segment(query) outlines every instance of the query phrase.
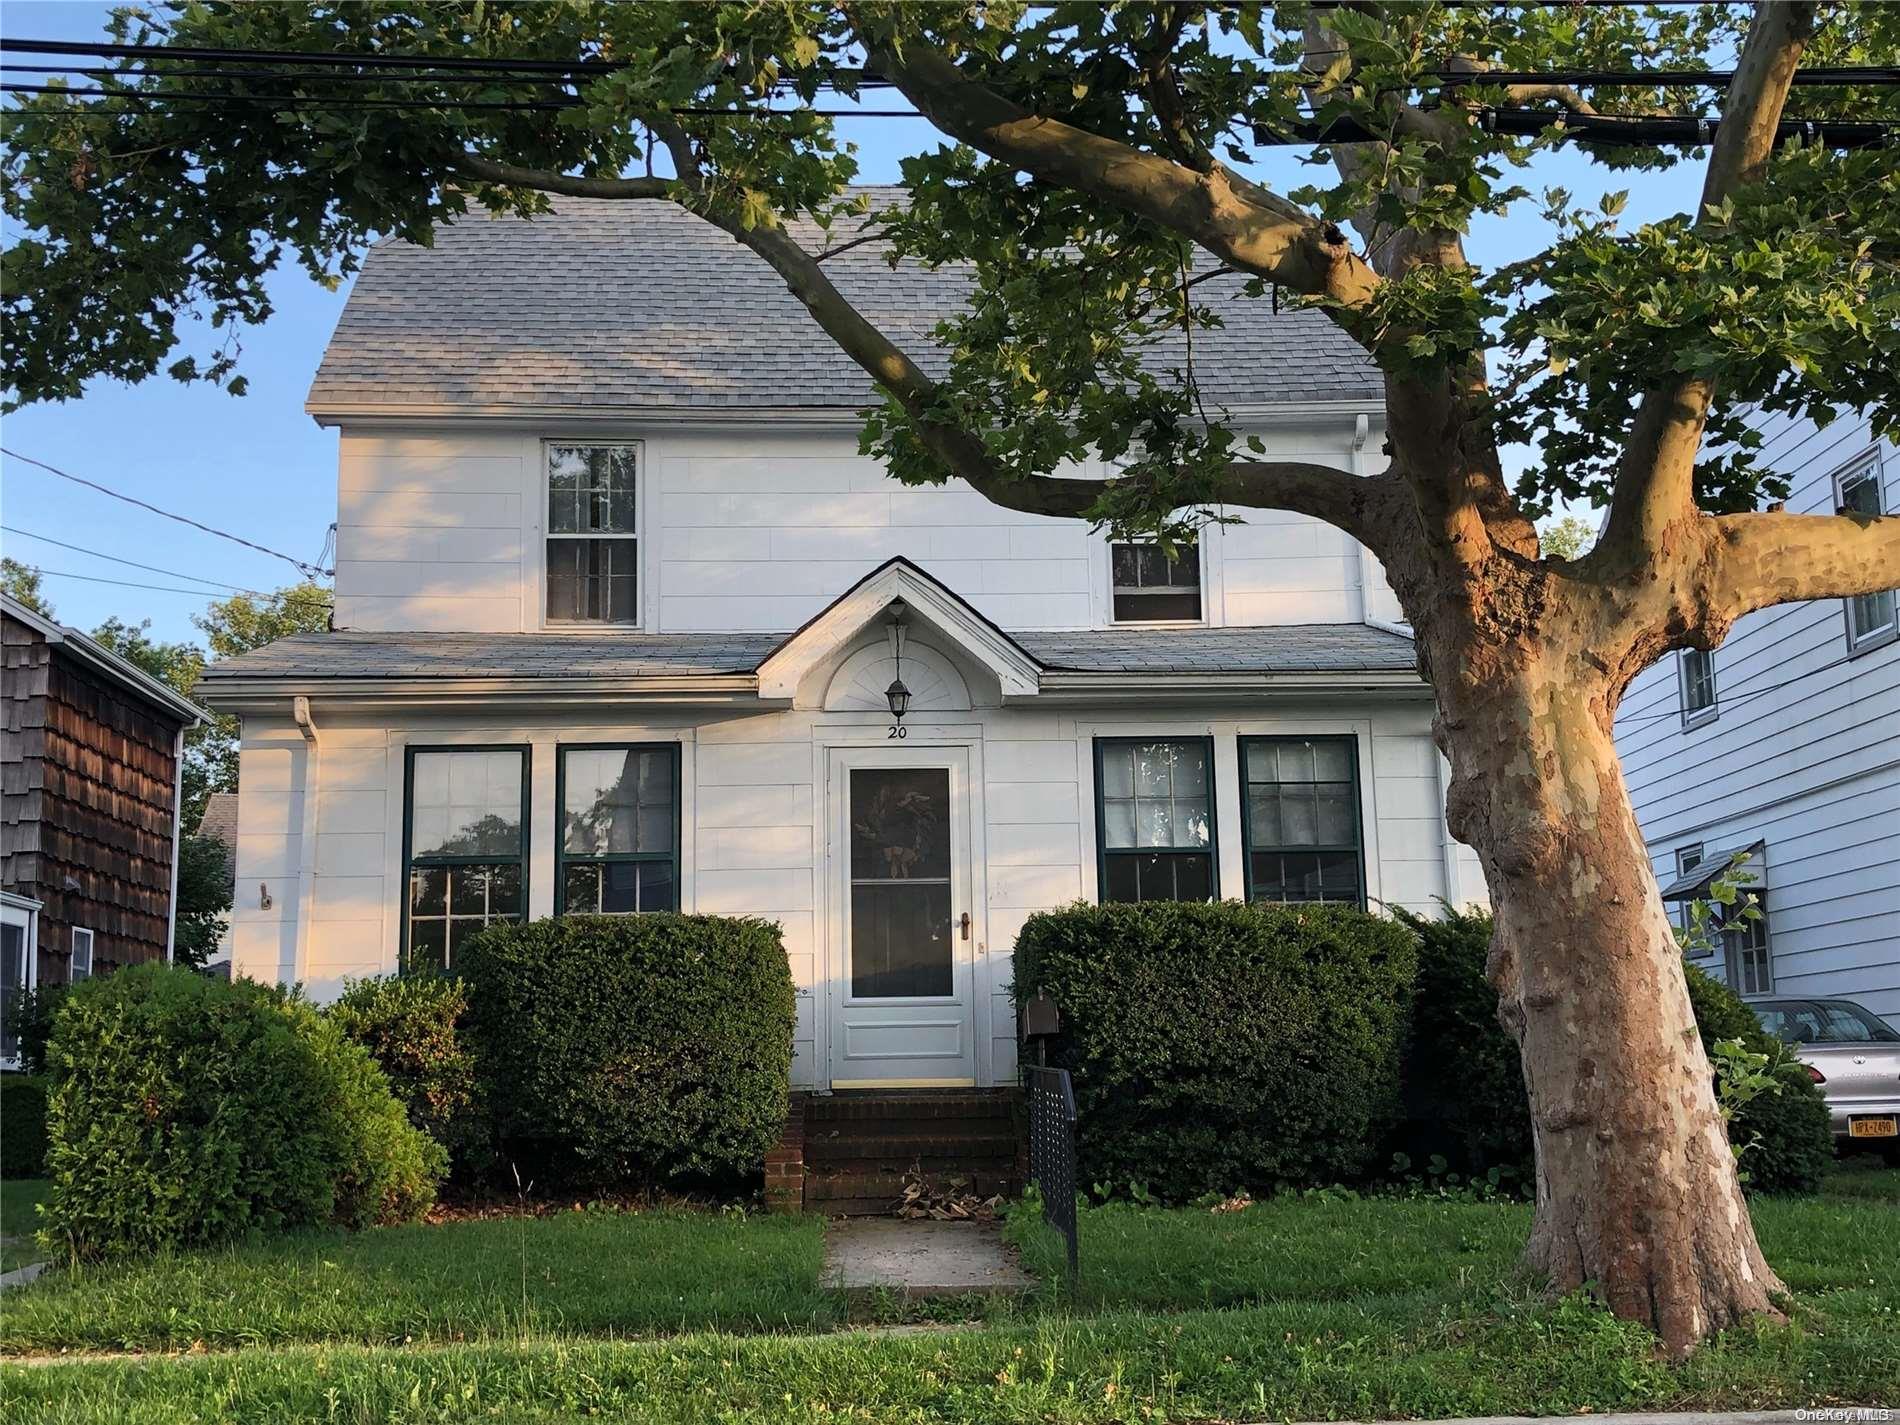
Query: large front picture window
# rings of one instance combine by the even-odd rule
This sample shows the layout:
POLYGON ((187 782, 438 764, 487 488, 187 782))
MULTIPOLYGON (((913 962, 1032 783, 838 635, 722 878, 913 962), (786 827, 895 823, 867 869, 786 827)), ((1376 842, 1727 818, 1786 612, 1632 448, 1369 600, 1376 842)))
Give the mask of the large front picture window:
POLYGON ((1255 901, 1364 903, 1362 846, 1354 739, 1343 737, 1313 738, 1251 737, 1240 740, 1248 899, 1255 901))
POLYGON ((611 914, 678 909, 679 764, 677 743, 640 745, 570 746, 559 748, 558 784, 561 821, 557 874, 557 911, 562 913, 611 914))
POLYGON ((638 622, 637 448, 629 445, 552 445, 547 446, 548 506, 546 553, 547 621, 632 624, 638 622))
POLYGON ((412 749, 408 766, 405 846, 406 880, 403 968, 409 972, 443 971, 453 966, 458 948, 491 921, 524 919, 526 905, 528 769, 526 748, 412 749))
POLYGON ((1207 738, 1163 740, 1105 739, 1096 741, 1098 805, 1101 833, 1101 899, 1105 902, 1212 899, 1216 893, 1215 840, 1212 794, 1212 743, 1207 738))

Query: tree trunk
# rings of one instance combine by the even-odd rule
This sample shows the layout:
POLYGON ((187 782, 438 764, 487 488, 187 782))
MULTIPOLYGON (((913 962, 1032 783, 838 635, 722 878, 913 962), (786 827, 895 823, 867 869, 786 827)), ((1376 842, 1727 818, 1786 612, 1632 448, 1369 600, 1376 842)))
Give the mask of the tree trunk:
POLYGON ((1453 763, 1451 829, 1479 851, 1497 918, 1487 975, 1500 994, 1499 1018, 1519 1042, 1533 1118, 1537 1172, 1535 1217, 1526 1261, 1560 1293, 1588 1284, 1617 1315, 1650 1324, 1673 1355, 1685 1354, 1710 1334, 1754 1315, 1775 1313, 1772 1296, 1784 1290, 1759 1251, 1687 993, 1681 960, 1623 781, 1609 728, 1619 690, 1593 676, 1585 653, 1530 653, 1516 643, 1505 657, 1474 658, 1470 649, 1440 649, 1432 664, 1461 674, 1441 684, 1438 738, 1453 763), (1488 685, 1473 664, 1489 665, 1488 685))

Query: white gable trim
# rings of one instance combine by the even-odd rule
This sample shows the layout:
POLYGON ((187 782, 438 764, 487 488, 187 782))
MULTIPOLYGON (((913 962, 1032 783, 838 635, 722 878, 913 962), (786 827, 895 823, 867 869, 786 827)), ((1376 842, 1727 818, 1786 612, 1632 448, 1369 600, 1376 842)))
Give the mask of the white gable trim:
POLYGON ((847 591, 771 653, 758 667, 758 693, 764 699, 791 699, 805 677, 824 662, 840 654, 896 600, 901 599, 922 618, 958 644, 962 651, 996 677, 1004 697, 1032 697, 1039 691, 1041 667, 1020 645, 940 582, 901 557, 889 560, 847 591))

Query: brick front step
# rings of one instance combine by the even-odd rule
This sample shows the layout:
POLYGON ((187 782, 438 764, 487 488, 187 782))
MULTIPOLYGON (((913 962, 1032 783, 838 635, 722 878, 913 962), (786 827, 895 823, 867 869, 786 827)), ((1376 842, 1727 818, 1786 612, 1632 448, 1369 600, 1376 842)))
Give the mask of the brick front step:
POLYGON ((782 1140, 766 1157, 767 1204, 775 1211, 811 1210, 834 1215, 880 1215, 892 1211, 913 1168, 939 1188, 959 1179, 980 1196, 1018 1194, 1027 1167, 1021 1094, 1014 1090, 895 1090, 841 1092, 834 1095, 793 1095, 782 1140))
POLYGON ((852 1159, 871 1159, 908 1162, 914 1159, 996 1159, 1013 1162, 1017 1149, 1016 1135, 1006 1128, 976 1132, 918 1131, 913 1127, 887 1133, 866 1132, 854 1125, 851 1132, 829 1133, 808 1128, 805 1143, 805 1159, 808 1165, 852 1159))

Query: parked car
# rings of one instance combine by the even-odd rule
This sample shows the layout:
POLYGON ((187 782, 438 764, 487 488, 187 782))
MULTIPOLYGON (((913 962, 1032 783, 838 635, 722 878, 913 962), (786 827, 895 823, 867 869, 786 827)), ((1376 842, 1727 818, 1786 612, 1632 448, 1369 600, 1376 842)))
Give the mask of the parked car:
POLYGON ((1750 1002, 1766 1030, 1793 1046, 1828 1102, 1835 1139, 1900 1154, 1900 1032, 1859 1004, 1845 999, 1775 999, 1750 1002))

